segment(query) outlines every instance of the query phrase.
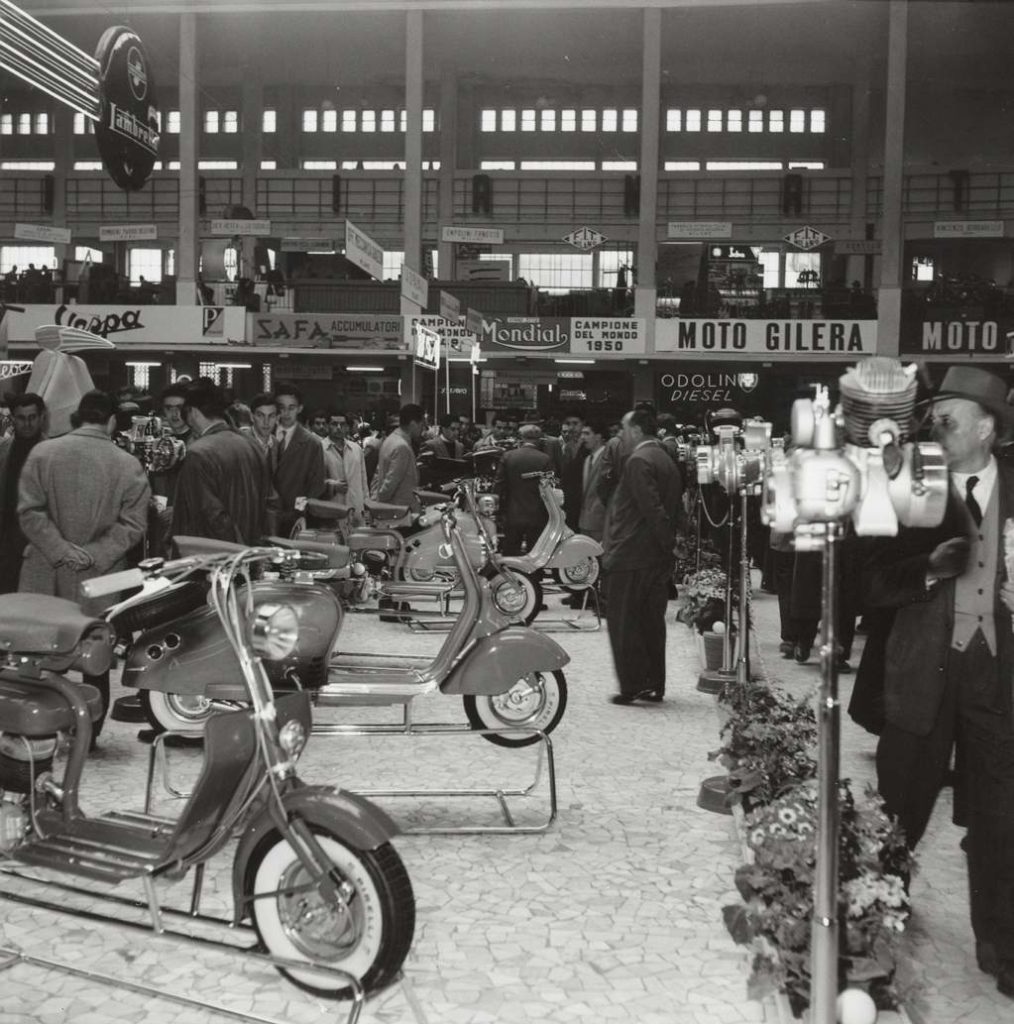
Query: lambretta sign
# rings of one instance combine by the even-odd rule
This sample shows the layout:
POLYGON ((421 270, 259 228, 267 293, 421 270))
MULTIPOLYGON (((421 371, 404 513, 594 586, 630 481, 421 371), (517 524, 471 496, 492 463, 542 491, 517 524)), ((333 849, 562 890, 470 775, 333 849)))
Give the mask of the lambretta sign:
POLYGON ((877 322, 873 320, 735 320, 669 319, 656 322, 656 351, 711 354, 722 352, 815 357, 851 357, 871 355, 876 353, 877 322))

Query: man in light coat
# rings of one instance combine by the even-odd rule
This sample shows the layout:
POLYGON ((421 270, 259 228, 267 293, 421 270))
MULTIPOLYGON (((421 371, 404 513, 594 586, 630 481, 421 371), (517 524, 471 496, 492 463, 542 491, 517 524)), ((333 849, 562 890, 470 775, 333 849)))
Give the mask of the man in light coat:
POLYGON ((326 484, 334 499, 352 508, 352 515, 355 522, 360 522, 368 492, 364 450, 348 438, 349 424, 347 415, 339 412, 330 414, 328 422, 329 436, 324 445, 326 484))
POLYGON ((377 470, 373 480, 371 496, 376 501, 408 506, 413 509, 418 503, 414 491, 419 487, 415 450, 415 445, 422 434, 425 418, 422 408, 415 404, 407 404, 401 408, 399 415, 399 426, 385 438, 379 452, 377 470))
MULTIPOLYGON (((110 441, 115 425, 115 404, 110 395, 93 389, 82 397, 76 413, 77 428, 62 437, 40 442, 28 456, 21 474, 18 505, 19 524, 28 541, 21 572, 20 591, 62 597, 80 604, 87 613, 96 614, 115 600, 111 597, 82 602, 79 585, 88 579, 127 568, 127 552, 142 540, 146 529, 150 488, 139 461, 110 441)), ((109 704, 109 673, 86 678, 101 691, 103 711, 92 735, 97 736, 109 704)))

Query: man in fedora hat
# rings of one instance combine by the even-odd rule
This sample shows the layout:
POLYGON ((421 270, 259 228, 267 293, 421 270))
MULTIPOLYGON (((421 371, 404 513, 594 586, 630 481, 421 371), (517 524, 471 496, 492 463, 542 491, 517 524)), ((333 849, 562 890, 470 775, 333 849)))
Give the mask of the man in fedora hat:
POLYGON ((1014 677, 1014 584, 1006 582, 1005 523, 1014 531, 1014 467, 998 463, 992 451, 997 440, 1014 422, 1014 409, 1007 402, 1007 386, 1001 378, 973 366, 949 368, 931 406, 933 437, 941 445, 950 475, 951 493, 945 521, 938 529, 905 531, 872 560, 867 597, 871 606, 896 609, 884 656, 884 723, 877 749, 878 784, 890 813, 897 815, 913 848, 925 830, 956 745, 955 822, 968 828, 966 840, 972 924, 979 968, 996 976, 999 991, 1014 999, 1014 722, 1012 718, 1012 681, 1014 677))

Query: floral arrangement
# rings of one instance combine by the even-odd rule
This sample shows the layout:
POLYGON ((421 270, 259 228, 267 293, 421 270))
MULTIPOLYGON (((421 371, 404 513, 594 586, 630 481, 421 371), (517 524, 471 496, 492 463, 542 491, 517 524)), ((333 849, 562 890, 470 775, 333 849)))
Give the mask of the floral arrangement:
POLYGON ((774 800, 786 790, 816 776, 817 764, 812 752, 817 738, 816 716, 808 699, 795 699, 783 691, 765 686, 728 684, 718 698, 731 713, 721 732, 722 746, 709 754, 709 760, 717 760, 728 770, 730 800, 744 802, 751 807, 774 800))
MULTIPOLYGON (((751 998, 759 998, 783 988, 797 1017, 808 1004, 810 984, 810 953, 818 812, 817 784, 810 780, 750 813, 746 820, 748 844, 754 861, 737 869, 735 882, 744 902, 723 908, 724 921, 735 942, 756 947, 748 989, 751 998)), ((904 930, 910 907, 906 889, 914 864, 899 828, 885 815, 881 799, 871 789, 857 802, 846 779, 839 785, 840 834, 839 901, 841 980, 865 983, 880 1009, 894 1008, 898 1002, 891 986, 898 935, 904 930)))
POLYGON ((682 621, 694 627, 700 632, 710 629, 714 622, 725 619, 725 599, 726 575, 720 568, 702 569, 687 576, 682 589, 683 602, 678 617, 682 621))

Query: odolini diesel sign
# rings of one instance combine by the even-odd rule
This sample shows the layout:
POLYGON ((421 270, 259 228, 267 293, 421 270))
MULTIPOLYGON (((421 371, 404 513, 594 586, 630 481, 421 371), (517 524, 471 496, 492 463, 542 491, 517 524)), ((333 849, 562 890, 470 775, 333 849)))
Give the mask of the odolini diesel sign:
POLYGON ((876 354, 877 322, 872 320, 740 320, 669 319, 656 321, 655 347, 657 352, 669 352, 689 356, 712 356, 723 353, 763 355, 767 357, 852 359, 876 354))

